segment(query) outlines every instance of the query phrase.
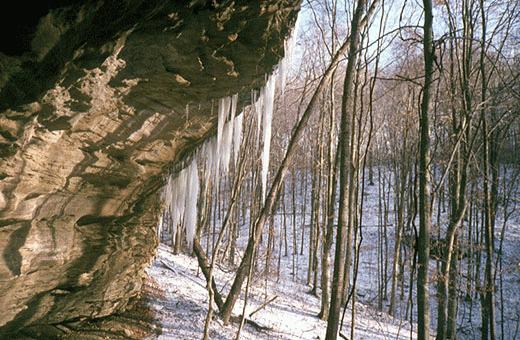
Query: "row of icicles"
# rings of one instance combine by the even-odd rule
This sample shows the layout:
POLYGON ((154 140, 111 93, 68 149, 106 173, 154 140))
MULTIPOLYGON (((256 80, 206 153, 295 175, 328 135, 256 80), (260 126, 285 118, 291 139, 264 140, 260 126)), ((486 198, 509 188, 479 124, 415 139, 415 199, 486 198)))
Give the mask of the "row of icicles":
MULTIPOLYGON (((175 235, 178 227, 184 228, 187 242, 191 249, 195 233, 197 222, 197 205, 200 188, 200 181, 197 163, 199 161, 205 165, 204 181, 217 183, 221 175, 227 176, 231 160, 236 165, 242 140, 243 118, 243 111, 237 115, 238 94, 219 99, 217 129, 217 135, 210 138, 196 151, 189 165, 179 172, 169 174, 162 192, 162 200, 164 209, 170 215, 172 228, 171 233, 175 235)), ((265 200, 267 185, 271 139, 271 127, 274 105, 276 81, 278 78, 282 92, 285 86, 285 80, 292 54, 294 38, 294 33, 284 42, 285 55, 271 75, 267 77, 265 85, 261 89, 258 94, 252 91, 254 113, 258 115, 257 133, 261 138, 262 142, 261 163, 261 180, 262 200, 265 200)), ((158 234, 160 240, 164 213, 159 217, 158 234)))

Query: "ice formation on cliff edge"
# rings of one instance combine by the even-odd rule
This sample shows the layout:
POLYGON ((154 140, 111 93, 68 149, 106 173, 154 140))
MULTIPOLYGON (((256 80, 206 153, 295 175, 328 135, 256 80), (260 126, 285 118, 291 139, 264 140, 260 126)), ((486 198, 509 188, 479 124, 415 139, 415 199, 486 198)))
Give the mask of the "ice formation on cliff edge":
MULTIPOLYGON (((238 94, 219 99, 219 104, 217 122, 217 134, 206 141, 193 155, 190 163, 183 170, 168 175, 163 190, 161 199, 166 211, 170 217, 171 235, 175 235, 178 227, 184 228, 187 244, 191 247, 195 233, 197 221, 197 204, 200 190, 198 162, 205 167, 203 179, 207 185, 211 181, 217 184, 221 175, 227 176, 229 169, 232 151, 233 153, 233 163, 236 167, 242 140, 243 122, 243 110, 237 115, 238 94)), ((265 85, 258 91, 252 91, 252 108, 257 116, 257 148, 262 146, 261 157, 261 180, 262 200, 265 200, 267 188, 271 139, 271 128, 276 86, 277 80, 283 94, 286 78, 292 55, 295 29, 284 44, 285 56, 266 79, 265 85)), ((161 237, 162 229, 168 225, 161 216, 158 226, 158 237, 161 237)))

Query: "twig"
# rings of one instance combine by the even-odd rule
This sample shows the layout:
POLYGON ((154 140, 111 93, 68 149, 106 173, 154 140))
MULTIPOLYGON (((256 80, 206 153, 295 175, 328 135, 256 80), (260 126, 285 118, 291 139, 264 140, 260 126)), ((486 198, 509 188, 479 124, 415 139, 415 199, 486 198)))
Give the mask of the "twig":
MULTIPOLYGON (((272 327, 266 326, 264 326, 250 319, 245 318, 244 321, 245 323, 249 324, 254 327, 257 331, 264 332, 270 331, 273 330, 272 327)), ((238 316, 232 316, 231 319, 234 322, 241 322, 242 315, 238 316)))
POLYGON ((160 261, 165 267, 173 272, 173 273, 178 274, 178 272, 166 262, 165 261, 161 259, 160 261))
POLYGON ((265 302, 255 310, 249 314, 249 317, 251 317, 256 313, 267 306, 270 303, 275 300, 275 299, 279 297, 276 295, 269 300, 265 302))
POLYGON ((160 261, 163 265, 165 268, 170 270, 174 273, 178 275, 181 275, 205 289, 206 287, 202 284, 194 279, 188 275, 182 272, 177 271, 163 260, 160 260, 160 261))

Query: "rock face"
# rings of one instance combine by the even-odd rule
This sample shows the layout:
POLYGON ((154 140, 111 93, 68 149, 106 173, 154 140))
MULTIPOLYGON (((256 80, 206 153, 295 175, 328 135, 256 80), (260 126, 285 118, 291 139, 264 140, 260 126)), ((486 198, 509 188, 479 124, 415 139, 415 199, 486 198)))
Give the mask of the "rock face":
POLYGON ((119 1, 60 1, 52 10, 41 10, 35 24, 15 38, 27 41, 0 51, 0 254, 0 336, 30 326, 101 317, 124 309, 129 299, 141 290, 144 269, 153 257, 157 243, 155 231, 159 208, 159 196, 164 174, 177 164, 212 131, 216 120, 216 99, 238 92, 248 99, 248 90, 263 85, 264 77, 283 55, 283 41, 294 22, 299 8, 299 0, 247 1, 168 1, 123 0, 119 1))

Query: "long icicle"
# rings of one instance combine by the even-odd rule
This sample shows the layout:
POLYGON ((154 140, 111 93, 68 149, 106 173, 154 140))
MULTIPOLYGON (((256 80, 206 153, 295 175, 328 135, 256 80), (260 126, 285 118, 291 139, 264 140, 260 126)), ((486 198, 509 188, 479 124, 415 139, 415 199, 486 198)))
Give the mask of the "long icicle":
POLYGON ((193 239, 195 234, 197 219, 197 205, 199 190, 199 178, 198 174, 197 161, 195 157, 194 157, 187 171, 186 182, 186 191, 185 202, 184 217, 183 221, 186 232, 186 239, 190 250, 193 243, 193 239))
POLYGON ((221 152, 221 163, 222 169, 223 174, 227 174, 229 167, 230 160, 231 156, 231 151, 233 139, 233 133, 234 125, 237 103, 238 95, 233 95, 232 97, 228 97, 230 102, 230 108, 229 117, 227 121, 224 126, 223 134, 222 138, 222 142, 220 146, 221 152))
POLYGON ((262 201, 265 200, 267 185, 267 180, 269 165, 270 154, 271 134, 271 130, 272 116, 274 104, 275 84, 276 77, 272 74, 268 79, 265 86, 263 90, 264 110, 262 119, 263 137, 263 147, 261 159, 262 159, 262 169, 261 173, 262 183, 262 201))
POLYGON ((227 116, 228 116, 231 103, 231 97, 225 97, 220 99, 219 103, 218 118, 217 134, 216 155, 216 162, 214 170, 215 170, 215 182, 217 184, 220 173, 220 165, 222 149, 223 136, 224 128, 227 116))
POLYGON ((241 112, 236 118, 234 125, 233 134, 233 156, 234 164, 236 167, 236 165, 238 158, 241 143, 241 139, 243 126, 243 112, 241 112))

